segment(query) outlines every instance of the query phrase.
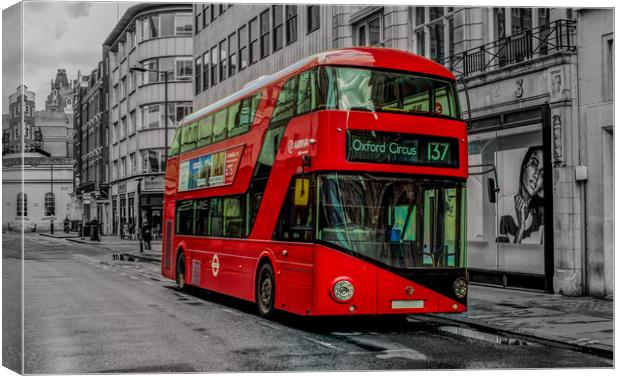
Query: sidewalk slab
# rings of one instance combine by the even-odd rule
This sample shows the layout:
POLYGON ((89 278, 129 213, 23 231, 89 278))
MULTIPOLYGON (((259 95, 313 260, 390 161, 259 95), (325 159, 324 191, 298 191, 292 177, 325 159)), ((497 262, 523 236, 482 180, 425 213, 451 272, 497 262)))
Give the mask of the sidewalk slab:
POLYGON ((613 357, 613 301, 588 297, 567 297, 559 295, 476 285, 470 285, 468 301, 468 312, 461 314, 435 314, 426 316, 450 321, 486 330, 538 339, 562 344, 586 352, 595 353, 602 356, 613 357))

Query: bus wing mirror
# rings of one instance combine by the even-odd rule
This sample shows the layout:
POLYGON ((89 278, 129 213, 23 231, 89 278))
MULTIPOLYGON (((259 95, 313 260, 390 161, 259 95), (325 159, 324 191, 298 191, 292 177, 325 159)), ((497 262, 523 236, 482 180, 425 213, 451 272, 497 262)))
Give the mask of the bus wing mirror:
POLYGON ((497 188, 495 184, 495 180, 492 178, 488 178, 487 181, 487 186, 489 201, 492 203, 496 203, 496 198, 498 191, 499 193, 499 188, 497 188))
POLYGON ((307 206, 309 197, 309 179, 302 179, 300 178, 295 180, 294 203, 297 206, 307 206))

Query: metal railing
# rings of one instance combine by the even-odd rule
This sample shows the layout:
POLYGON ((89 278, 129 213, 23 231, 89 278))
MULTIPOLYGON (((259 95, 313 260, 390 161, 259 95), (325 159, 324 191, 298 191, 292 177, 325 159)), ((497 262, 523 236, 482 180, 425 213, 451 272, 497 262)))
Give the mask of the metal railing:
POLYGON ((559 51, 573 52, 577 49, 574 42, 576 26, 576 21, 566 20, 558 20, 548 24, 542 25, 477 47, 446 58, 441 63, 458 75, 467 76, 509 66, 540 57, 546 56, 559 51))

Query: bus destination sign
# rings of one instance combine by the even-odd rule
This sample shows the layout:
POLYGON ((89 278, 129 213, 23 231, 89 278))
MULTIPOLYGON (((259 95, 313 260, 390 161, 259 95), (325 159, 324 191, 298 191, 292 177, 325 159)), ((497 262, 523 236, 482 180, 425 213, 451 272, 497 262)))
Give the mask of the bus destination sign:
POLYGON ((348 131, 347 160, 351 161, 364 162, 421 165, 428 165, 442 167, 458 167, 458 146, 457 139, 431 136, 384 132, 352 130, 348 131))

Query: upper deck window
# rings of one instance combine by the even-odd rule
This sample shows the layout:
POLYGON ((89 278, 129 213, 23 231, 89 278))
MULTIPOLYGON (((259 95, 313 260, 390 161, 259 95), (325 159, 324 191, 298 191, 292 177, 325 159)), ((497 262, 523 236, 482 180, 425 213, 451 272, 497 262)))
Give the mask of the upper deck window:
POLYGON ((326 73, 329 88, 328 90, 327 107, 332 109, 394 112, 403 113, 439 115, 455 118, 459 118, 456 102, 454 86, 452 82, 417 76, 413 74, 368 69, 364 68, 334 67, 328 69, 326 73))

